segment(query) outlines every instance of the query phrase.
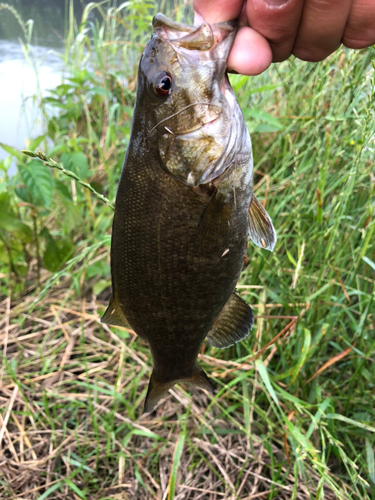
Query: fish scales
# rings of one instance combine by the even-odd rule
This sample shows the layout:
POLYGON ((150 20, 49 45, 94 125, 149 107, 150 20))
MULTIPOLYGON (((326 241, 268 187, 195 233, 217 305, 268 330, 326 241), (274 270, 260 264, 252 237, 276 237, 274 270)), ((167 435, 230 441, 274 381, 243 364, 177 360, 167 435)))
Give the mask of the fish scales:
POLYGON ((102 321, 109 324, 122 325, 129 323, 137 334, 149 343, 154 365, 144 409, 149 412, 162 396, 179 380, 211 390, 212 384, 197 362, 198 353, 205 338, 214 346, 224 348, 246 337, 253 323, 251 308, 234 293, 246 253, 248 234, 258 244, 257 239, 267 241, 268 249, 274 245, 275 238, 272 222, 252 193, 252 159, 250 139, 241 113, 225 73, 226 60, 235 34, 233 22, 210 26, 205 22, 198 28, 176 23, 159 14, 154 19, 154 33, 141 59, 132 129, 116 199, 111 248, 112 298, 102 321), (255 215, 250 223, 252 211, 255 215))

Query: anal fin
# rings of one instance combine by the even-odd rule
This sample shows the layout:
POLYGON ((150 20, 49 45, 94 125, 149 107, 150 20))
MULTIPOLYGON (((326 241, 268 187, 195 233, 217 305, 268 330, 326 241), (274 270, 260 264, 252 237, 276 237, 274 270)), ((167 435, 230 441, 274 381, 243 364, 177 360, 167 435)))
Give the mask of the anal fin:
POLYGON ((276 233, 271 219, 262 205, 253 193, 249 208, 249 235, 254 244, 262 248, 273 251, 275 245, 277 240, 276 233))
POLYGON ((111 297, 108 307, 106 311, 101 319, 101 322, 109 325, 116 326, 120 326, 126 328, 131 328, 122 311, 120 306, 118 305, 113 297, 111 297))
POLYGON ((249 332, 253 325, 253 312, 249 305, 240 297, 236 294, 234 292, 225 305, 215 323, 207 336, 208 342, 213 346, 221 349, 226 348, 242 340, 248 336, 249 332))

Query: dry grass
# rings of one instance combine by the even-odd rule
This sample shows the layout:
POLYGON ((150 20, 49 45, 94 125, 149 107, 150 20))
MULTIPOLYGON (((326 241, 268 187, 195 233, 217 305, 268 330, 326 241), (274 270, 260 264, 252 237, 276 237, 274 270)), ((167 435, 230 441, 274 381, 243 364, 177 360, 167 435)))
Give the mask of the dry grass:
MULTIPOLYGON (((278 492, 274 498, 287 499, 292 498, 307 499, 316 494, 319 478, 311 469, 307 480, 297 482, 290 466, 288 444, 275 440, 270 448, 261 437, 249 433, 254 423, 252 410, 247 425, 245 416, 240 412, 231 417, 231 393, 237 386, 230 387, 213 402, 211 396, 196 389, 192 398, 179 386, 174 388, 153 414, 140 416, 151 367, 146 345, 129 330, 110 328, 100 323, 100 317, 105 305, 94 298, 72 301, 70 284, 67 278, 51 290, 48 297, 32 311, 31 297, 12 303, 7 299, 1 303, 2 326, 0 339, 5 349, 7 362, 3 364, 0 400, 2 418, 0 458, 0 497, 30 500, 60 498, 167 499, 174 449, 180 433, 187 439, 178 466, 178 480, 174 499, 245 499, 266 498, 272 492, 278 492), (281 480, 274 480, 272 470, 277 461, 281 480)), ((207 371, 228 382, 236 373, 254 368, 254 357, 245 363, 217 360, 208 351, 201 355, 201 361, 209 365, 207 371)), ((252 402, 261 388, 254 379, 252 402)), ((274 353, 272 349, 261 350, 266 359, 274 353)), ((265 320, 261 317, 258 321, 258 338, 265 320)), ((337 498, 335 494, 326 490, 324 499, 337 498)))

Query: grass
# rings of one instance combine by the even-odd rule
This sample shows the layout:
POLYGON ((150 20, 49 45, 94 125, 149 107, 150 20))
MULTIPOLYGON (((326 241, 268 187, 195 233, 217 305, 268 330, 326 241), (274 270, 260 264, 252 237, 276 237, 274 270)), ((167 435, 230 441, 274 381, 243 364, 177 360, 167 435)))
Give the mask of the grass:
MULTIPOLYGON (((0 497, 6 499, 223 499, 375 499, 375 370, 374 285, 375 281, 374 162, 374 48, 357 52, 342 49, 322 63, 311 64, 293 60, 274 66, 257 78, 230 76, 252 136, 255 160, 255 191, 271 215, 279 238, 272 255, 250 244, 247 262, 237 288, 256 313, 256 327, 248 339, 225 351, 203 346, 199 361, 219 388, 215 397, 198 390, 189 393, 177 385, 154 413, 140 417, 152 363, 147 345, 130 330, 104 326, 99 319, 110 295, 109 256, 111 209, 60 172, 7 147, 18 164, 18 173, 10 179, 5 173, 9 160, 3 162, 4 175, 0 189, 1 332, 0 401, 0 497)), ((85 9, 86 20, 90 9, 98 9, 100 21, 77 25, 71 15, 66 45, 64 81, 45 98, 39 97, 47 134, 29 140, 28 149, 41 149, 113 203, 127 140, 135 95, 136 62, 150 32, 149 24, 155 5, 136 1, 121 11, 93 4, 85 9)), ((182 8, 170 10, 171 3, 160 6, 164 13, 187 19, 182 8)), ((31 39, 25 46, 32 58, 31 39)))

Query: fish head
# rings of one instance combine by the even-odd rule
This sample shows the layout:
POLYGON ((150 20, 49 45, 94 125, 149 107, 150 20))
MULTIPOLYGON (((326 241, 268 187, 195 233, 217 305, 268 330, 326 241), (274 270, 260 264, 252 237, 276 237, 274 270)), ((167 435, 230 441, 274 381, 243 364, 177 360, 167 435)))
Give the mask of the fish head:
POLYGON ((138 87, 139 106, 147 107, 148 119, 145 125, 146 139, 157 145, 163 168, 183 183, 194 186, 208 182, 218 173, 214 167, 222 156, 232 131, 233 119, 231 108, 234 102, 238 107, 226 75, 227 60, 236 32, 236 22, 219 23, 211 25, 204 22, 197 27, 175 22, 158 13, 153 20, 154 32, 143 54, 140 64, 138 87))

